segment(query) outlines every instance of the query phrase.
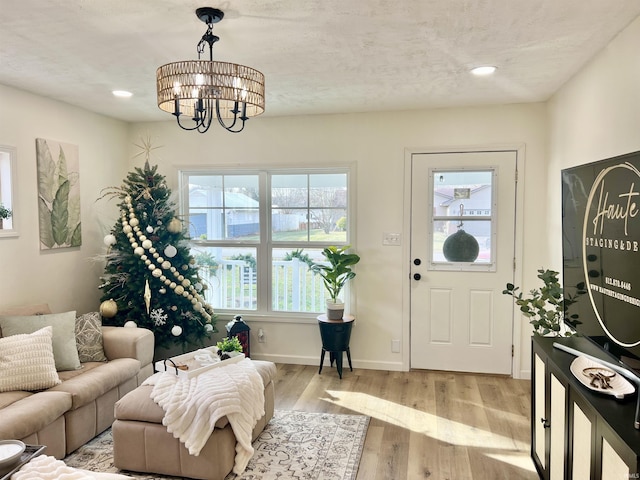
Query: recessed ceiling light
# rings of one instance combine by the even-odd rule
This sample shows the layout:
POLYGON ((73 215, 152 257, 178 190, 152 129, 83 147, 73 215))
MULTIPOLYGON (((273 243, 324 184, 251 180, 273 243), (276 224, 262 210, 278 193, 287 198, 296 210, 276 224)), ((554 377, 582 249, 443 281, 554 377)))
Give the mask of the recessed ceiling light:
POLYGON ((114 96, 119 97, 127 98, 132 96, 133 95, 131 92, 122 90, 114 90, 112 92, 114 96))
POLYGON ((484 76, 493 74, 496 70, 496 66, 479 66, 479 67, 472 68, 471 73, 477 76, 484 76))

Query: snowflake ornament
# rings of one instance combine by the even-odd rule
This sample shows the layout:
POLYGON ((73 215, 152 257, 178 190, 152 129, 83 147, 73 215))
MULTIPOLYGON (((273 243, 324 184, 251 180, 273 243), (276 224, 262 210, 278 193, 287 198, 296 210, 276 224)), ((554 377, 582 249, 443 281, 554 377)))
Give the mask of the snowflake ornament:
POLYGON ((157 327, 165 325, 168 318, 168 315, 163 312, 165 311, 161 308, 157 309, 155 309, 151 311, 150 317, 153 321, 155 326, 157 327))

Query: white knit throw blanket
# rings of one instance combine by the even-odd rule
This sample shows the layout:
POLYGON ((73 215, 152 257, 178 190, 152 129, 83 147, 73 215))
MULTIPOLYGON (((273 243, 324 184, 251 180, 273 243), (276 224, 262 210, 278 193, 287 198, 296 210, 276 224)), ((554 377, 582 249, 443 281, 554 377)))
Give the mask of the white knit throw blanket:
POLYGON ((11 476, 11 480, 112 480, 130 480, 131 477, 113 473, 104 473, 92 472, 67 466, 63 461, 55 459, 53 456, 41 455, 32 459, 17 472, 11 476))
POLYGON ((258 421, 264 414, 264 387, 262 379, 249 358, 242 361, 210 370, 192 378, 180 377, 169 371, 156 374, 144 383, 155 384, 150 397, 165 411, 163 422, 169 432, 183 443, 191 455, 197 456, 210 436, 218 419, 226 415, 236 438, 236 453, 233 472, 239 475, 243 472, 254 452, 251 442, 253 429, 258 421))

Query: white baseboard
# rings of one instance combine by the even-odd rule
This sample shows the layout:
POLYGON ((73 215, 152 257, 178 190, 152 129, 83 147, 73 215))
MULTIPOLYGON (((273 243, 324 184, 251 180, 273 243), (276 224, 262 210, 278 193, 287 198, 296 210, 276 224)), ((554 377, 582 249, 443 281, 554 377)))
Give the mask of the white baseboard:
MULTIPOLYGON (((263 360, 277 363, 303 365, 311 365, 319 367, 319 357, 299 356, 275 355, 267 354, 261 355, 252 355, 251 359, 258 360, 263 360)), ((403 366, 401 362, 386 362, 364 361, 352 359, 353 368, 392 371, 403 371, 403 366)), ((330 366, 328 353, 324 359, 323 369, 330 366)), ((343 370, 348 369, 348 362, 345 354, 343 361, 343 370)))

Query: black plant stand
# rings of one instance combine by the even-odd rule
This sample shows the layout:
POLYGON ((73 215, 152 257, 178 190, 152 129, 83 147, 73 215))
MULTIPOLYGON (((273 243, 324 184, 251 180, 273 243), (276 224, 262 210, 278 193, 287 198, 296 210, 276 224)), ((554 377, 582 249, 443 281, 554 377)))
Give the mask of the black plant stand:
POLYGON ((352 328, 355 317, 351 315, 346 315, 340 320, 330 320, 324 314, 317 317, 322 341, 322 346, 319 370, 321 374, 326 351, 330 353, 330 364, 333 368, 334 359, 340 379, 342 379, 343 352, 346 352, 350 371, 353 371, 349 345, 352 328))

